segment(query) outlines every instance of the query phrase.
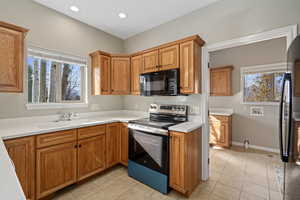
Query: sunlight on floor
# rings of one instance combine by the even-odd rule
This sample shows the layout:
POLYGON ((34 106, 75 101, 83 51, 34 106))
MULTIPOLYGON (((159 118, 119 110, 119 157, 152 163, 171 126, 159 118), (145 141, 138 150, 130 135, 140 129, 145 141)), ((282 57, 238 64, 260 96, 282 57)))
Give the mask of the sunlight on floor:
MULTIPOLYGON (((280 198, 276 169, 281 166, 278 155, 251 150, 245 152, 243 149, 234 147, 230 150, 221 148, 211 148, 210 154, 211 168, 211 176, 209 181, 203 183, 198 186, 189 199, 194 200, 279 200, 280 198)), ((175 200, 188 199, 173 190, 167 195, 163 195, 156 191, 128 177, 126 168, 118 166, 112 169, 91 178, 83 184, 71 186, 57 193, 54 198, 56 200, 175 200)))

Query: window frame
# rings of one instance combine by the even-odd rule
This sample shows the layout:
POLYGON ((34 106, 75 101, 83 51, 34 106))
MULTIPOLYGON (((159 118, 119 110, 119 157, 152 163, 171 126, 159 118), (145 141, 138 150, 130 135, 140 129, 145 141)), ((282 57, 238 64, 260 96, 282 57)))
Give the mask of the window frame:
POLYGON ((26 60, 25 58, 26 67, 25 71, 26 77, 25 76, 26 84, 26 102, 25 107, 26 105, 27 110, 44 109, 51 109, 74 108, 83 108, 88 107, 88 70, 87 59, 51 50, 41 48, 33 46, 28 46, 26 54, 26 60), (80 90, 81 100, 77 101, 68 101, 62 100, 61 92, 61 78, 58 79, 56 85, 57 88, 56 93, 56 101, 58 102, 52 103, 28 103, 28 83, 27 85, 28 78, 28 65, 27 61, 29 56, 37 57, 41 59, 45 59, 59 63, 59 67, 58 68, 56 77, 60 77, 62 72, 62 66, 64 63, 71 64, 75 64, 81 66, 81 79, 80 90), (37 55, 29 52, 36 52, 36 54, 41 54, 42 56, 37 55), (46 56, 49 55, 49 57, 46 56))
POLYGON ((244 94, 244 85, 245 81, 244 79, 244 75, 251 73, 259 73, 263 74, 278 73, 282 73, 287 72, 287 63, 272 63, 274 64, 261 65, 249 66, 240 68, 240 77, 241 97, 241 103, 247 105, 257 105, 266 106, 264 105, 271 106, 279 106, 280 102, 251 102, 245 101, 244 94))

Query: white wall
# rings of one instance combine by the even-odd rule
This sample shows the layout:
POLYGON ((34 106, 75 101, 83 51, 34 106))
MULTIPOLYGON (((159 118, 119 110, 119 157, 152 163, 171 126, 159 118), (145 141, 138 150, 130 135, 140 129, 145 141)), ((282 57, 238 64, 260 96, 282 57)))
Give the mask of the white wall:
POLYGON ((202 9, 197 10, 192 13, 156 27, 150 30, 136 35, 126 40, 125 41, 125 51, 128 53, 144 49, 160 44, 178 39, 195 34, 198 34, 209 44, 217 42, 236 38, 285 26, 293 24, 300 24, 300 0, 222 0, 218 2, 202 9))
POLYGON ((251 66, 278 63, 286 62, 286 38, 280 38, 238 47, 217 51, 210 53, 210 67, 215 68, 229 65, 233 65, 234 68, 232 72, 232 82, 233 96, 223 97, 213 96, 209 97, 209 108, 232 108, 234 111, 232 122, 232 131, 233 141, 243 143, 244 139, 249 139, 251 145, 261 146, 271 148, 278 148, 278 130, 279 110, 279 106, 262 106, 264 110, 264 116, 258 117, 250 116, 250 109, 251 105, 242 104, 241 76, 240 75, 241 67, 247 67, 251 66))
MULTIPOLYGON (((98 49, 114 53, 119 53, 123 52, 123 42, 122 40, 111 35, 75 20, 72 19, 55 11, 42 6, 30 0, 0 0, 0 20, 18 25, 30 29, 30 30, 26 38, 26 44, 30 43, 40 47, 88 58, 88 54, 93 51, 98 49)), ((8 94, 0 93, 0 118, 15 117, 37 115, 43 115, 61 112, 65 110, 41 110, 29 111, 25 109, 26 98, 26 94, 8 94)), ((91 111, 92 107, 101 110, 121 109, 123 104, 122 96, 103 96, 91 97, 89 92, 89 108, 85 109, 72 109, 72 111, 91 111)), ((25 92, 27 84, 24 79, 25 92)), ((88 72, 90 78, 90 69, 88 72)), ((90 87, 90 80, 89 82, 89 89, 90 87)))

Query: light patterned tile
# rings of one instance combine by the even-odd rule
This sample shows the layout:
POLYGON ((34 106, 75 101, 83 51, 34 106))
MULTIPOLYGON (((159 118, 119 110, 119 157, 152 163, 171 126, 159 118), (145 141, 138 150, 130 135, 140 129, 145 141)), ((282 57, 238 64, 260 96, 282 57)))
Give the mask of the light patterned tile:
POLYGON ((242 191, 248 193, 258 196, 262 197, 263 198, 268 198, 269 194, 268 188, 266 187, 261 186, 250 182, 244 182, 243 186, 242 191))
POLYGON ((240 200, 267 200, 267 198, 264 198, 251 193, 243 192, 241 194, 240 200))
POLYGON ((240 190, 230 187, 226 185, 220 184, 222 183, 217 183, 211 195, 214 196, 216 196, 224 199, 233 200, 239 200, 240 192, 240 190))

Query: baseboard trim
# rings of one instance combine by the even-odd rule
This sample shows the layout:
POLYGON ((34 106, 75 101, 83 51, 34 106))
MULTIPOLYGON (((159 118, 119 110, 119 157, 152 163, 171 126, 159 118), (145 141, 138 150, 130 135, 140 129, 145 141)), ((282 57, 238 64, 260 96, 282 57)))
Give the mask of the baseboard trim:
MULTIPOLYGON (((274 153, 280 153, 280 150, 278 149, 273 148, 265 147, 255 145, 251 145, 250 143, 249 147, 254 149, 261 150, 274 153)), ((237 142, 233 141, 232 144, 238 146, 244 146, 244 144, 240 142, 237 142)))

